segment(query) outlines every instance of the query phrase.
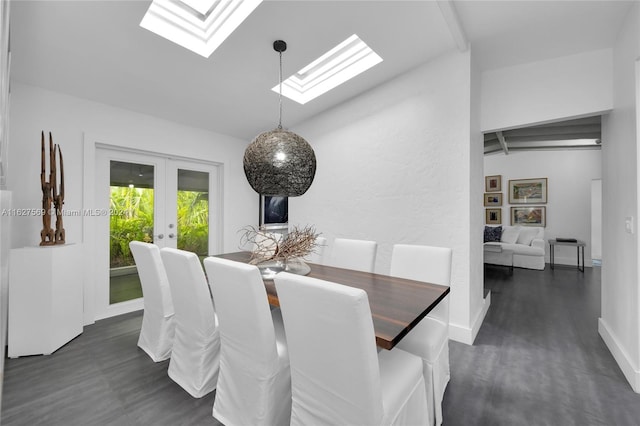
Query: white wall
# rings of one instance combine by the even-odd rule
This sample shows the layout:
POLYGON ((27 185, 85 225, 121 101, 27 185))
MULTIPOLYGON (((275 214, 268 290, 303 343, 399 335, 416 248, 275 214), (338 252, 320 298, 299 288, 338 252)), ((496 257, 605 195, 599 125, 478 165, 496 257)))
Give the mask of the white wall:
MULTIPOLYGON (((481 153, 475 153, 480 158, 471 158, 470 137, 470 54, 453 53, 441 57, 318 116, 293 129, 309 141, 316 153, 318 166, 314 182, 307 194, 290 200, 290 224, 312 224, 328 239, 329 247, 335 237, 376 240, 379 245, 375 272, 388 274, 392 245, 396 243, 426 244, 453 248, 453 266, 450 309, 451 335, 453 339, 471 343, 483 318, 477 315, 483 308, 481 276, 469 276, 480 268, 471 264, 470 246, 471 222, 471 162, 481 162, 481 153)), ((480 257, 476 254, 472 260, 480 265, 480 257)))
POLYGON ((482 76, 482 131, 500 130, 556 120, 567 117, 575 117, 607 111, 612 108, 612 50, 605 49, 558 58, 498 69, 484 72, 482 76))
POLYGON ((602 179, 593 179, 591 186, 591 245, 592 243, 591 252, 592 260, 597 260, 598 265, 601 263, 602 255, 602 179))
MULTIPOLYGON (((237 251, 239 240, 237 230, 248 224, 256 224, 258 207, 257 196, 247 183, 242 166, 242 156, 248 142, 204 130, 188 127, 149 116, 62 94, 27 85, 12 84, 9 156, 11 160, 8 169, 7 189, 13 191, 13 208, 41 208, 40 171, 40 131, 52 132, 54 143, 60 144, 64 156, 65 176, 65 209, 78 210, 96 207, 83 203, 83 135, 87 133, 104 136, 105 141, 142 150, 224 163, 224 204, 223 209, 224 251, 237 251)), ((38 245, 40 241, 39 233, 42 226, 41 217, 13 217, 12 248, 38 245)), ((66 238, 68 243, 91 243, 83 240, 82 217, 67 216, 65 220, 66 238)), ((93 254, 86 244, 85 261, 79 260, 79 264, 87 263, 93 254)), ((91 281, 85 283, 85 293, 92 294, 91 281)), ((85 320, 93 318, 89 302, 89 312, 85 312, 85 320)))
MULTIPOLYGON (((5 349, 7 344, 8 318, 8 291, 9 269, 11 221, 11 216, 7 215, 0 215, 0 348, 5 349)), ((4 209, 11 209, 11 191, 0 190, 0 212, 4 209)), ((1 400, 4 378, 4 355, 0 361, 0 398, 1 400)))
MULTIPOLYGON (((585 255, 585 266, 591 266, 591 181, 602 177, 601 167, 602 157, 600 150, 575 150, 573 151, 534 151, 510 152, 509 155, 499 154, 489 155, 484 157, 485 175, 502 175, 502 190, 503 196, 502 221, 503 225, 510 225, 510 205, 508 201, 508 181, 511 179, 548 178, 548 201, 546 205, 546 217, 545 240, 560 237, 572 237, 586 242, 585 255)), ((555 252, 555 262, 561 264, 576 265, 576 252, 574 248, 557 246, 555 252)), ((547 244, 545 258, 549 263, 549 247, 547 244)))
POLYGON ((638 135, 637 130, 638 99, 636 94, 640 83, 636 70, 640 49, 640 7, 637 3, 629 14, 619 33, 614 50, 614 110, 603 122, 603 246, 602 269, 602 305, 599 332, 635 391, 640 392, 640 298, 638 271, 638 188, 638 135), (625 217, 634 217, 636 231, 632 234, 625 231, 625 217))
POLYGON ((482 190, 484 186, 484 164, 482 160, 484 156, 484 138, 481 128, 481 78, 482 74, 475 59, 474 51, 471 50, 471 86, 470 109, 470 172, 468 177, 470 194, 468 198, 469 205, 468 209, 470 217, 469 238, 469 261, 470 265, 469 286, 470 291, 469 300, 470 317, 471 323, 475 324, 482 321, 491 303, 491 296, 490 292, 485 298, 483 255, 483 238, 484 210, 482 206, 482 190), (476 302, 484 299, 483 303, 476 302))
MULTIPOLYGON (((0 4, 0 209, 11 208, 11 191, 5 191, 6 180, 5 169, 7 161, 6 153, 7 141, 9 134, 8 130, 9 92, 9 74, 10 70, 9 35, 10 2, 3 0, 0 4)), ((0 347, 3 351, 3 356, 7 340, 8 314, 8 281, 9 257, 11 217, 3 214, 0 218, 0 347)), ((1 404, 4 375, 4 355, 0 361, 0 406, 1 404)))

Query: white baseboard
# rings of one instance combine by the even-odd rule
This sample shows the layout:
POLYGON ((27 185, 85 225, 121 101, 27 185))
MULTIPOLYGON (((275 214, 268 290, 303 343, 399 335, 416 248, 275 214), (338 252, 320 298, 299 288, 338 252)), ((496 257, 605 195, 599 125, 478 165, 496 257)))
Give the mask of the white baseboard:
POLYGON ((640 393, 640 371, 625 350, 602 318, 598 318, 598 330, 600 335, 616 361, 635 393, 640 393))
POLYGON ((449 339, 470 345, 472 345, 476 337, 483 322, 491 302, 491 293, 489 292, 483 300, 482 308, 478 312, 472 323, 471 328, 452 323, 449 324, 449 339))

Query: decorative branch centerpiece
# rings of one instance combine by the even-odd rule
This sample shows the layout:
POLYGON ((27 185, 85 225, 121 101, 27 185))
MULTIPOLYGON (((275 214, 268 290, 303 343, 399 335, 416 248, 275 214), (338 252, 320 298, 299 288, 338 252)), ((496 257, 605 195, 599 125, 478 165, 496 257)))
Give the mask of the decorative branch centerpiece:
POLYGON ((316 232, 314 227, 308 226, 301 228, 294 226, 287 234, 280 234, 271 232, 251 226, 247 226, 241 230, 242 234, 240 242, 242 246, 248 245, 252 246, 250 263, 259 267, 264 278, 271 278, 278 272, 285 270, 289 272, 305 275, 311 270, 308 266, 301 259, 313 252, 318 245, 317 238, 320 234, 316 232))

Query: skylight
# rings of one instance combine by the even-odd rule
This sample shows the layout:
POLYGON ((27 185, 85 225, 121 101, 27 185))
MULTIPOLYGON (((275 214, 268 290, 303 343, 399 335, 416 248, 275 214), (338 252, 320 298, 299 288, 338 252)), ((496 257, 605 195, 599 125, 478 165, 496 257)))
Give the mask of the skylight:
POLYGON ((147 12, 141 21, 140 26, 161 36, 200 55, 208 58, 215 50, 258 6, 263 0, 153 0, 147 12))
MULTIPOLYGON (((287 97, 299 103, 304 104, 332 89, 381 62, 383 59, 364 43, 355 33, 350 37, 290 77, 282 83, 282 95, 287 97)), ((271 89, 279 94, 279 84, 271 89)))

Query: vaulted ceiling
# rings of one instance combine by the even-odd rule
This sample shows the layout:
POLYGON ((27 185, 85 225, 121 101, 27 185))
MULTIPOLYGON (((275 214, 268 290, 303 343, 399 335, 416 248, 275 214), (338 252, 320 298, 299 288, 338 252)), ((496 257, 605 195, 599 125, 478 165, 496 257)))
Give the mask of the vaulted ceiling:
POLYGON ((305 105, 284 99, 284 127, 291 127, 368 90, 444 53, 470 45, 480 66, 484 70, 610 47, 633 1, 307 1, 264 1, 208 59, 199 56, 140 27, 140 22, 151 1, 140 0, 118 1, 29 1, 13 0, 11 6, 12 80, 214 131, 247 140, 277 124, 278 112, 277 94, 270 90, 278 81, 278 58, 271 46, 275 39, 287 40, 289 47, 283 56, 285 77, 297 71, 323 53, 355 33, 384 59, 382 63, 305 105))
POLYGON ((531 150, 601 149, 601 116, 594 116, 582 118, 555 122, 533 126, 488 133, 484 134, 484 154, 502 153, 507 154, 514 151, 531 150))

